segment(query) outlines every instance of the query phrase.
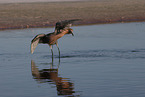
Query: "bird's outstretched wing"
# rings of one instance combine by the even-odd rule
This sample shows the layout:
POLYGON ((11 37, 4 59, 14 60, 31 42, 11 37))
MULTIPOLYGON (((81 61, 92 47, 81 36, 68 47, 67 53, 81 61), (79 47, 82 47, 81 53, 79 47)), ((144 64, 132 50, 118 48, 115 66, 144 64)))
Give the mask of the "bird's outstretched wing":
POLYGON ((31 53, 32 55, 34 51, 40 41, 41 38, 45 36, 45 34, 38 34, 38 36, 37 34, 31 42, 31 53))
POLYGON ((73 19, 71 20, 67 20, 61 21, 56 23, 55 28, 55 33, 60 33, 62 29, 69 28, 71 27, 73 22, 81 20, 82 19, 73 19))

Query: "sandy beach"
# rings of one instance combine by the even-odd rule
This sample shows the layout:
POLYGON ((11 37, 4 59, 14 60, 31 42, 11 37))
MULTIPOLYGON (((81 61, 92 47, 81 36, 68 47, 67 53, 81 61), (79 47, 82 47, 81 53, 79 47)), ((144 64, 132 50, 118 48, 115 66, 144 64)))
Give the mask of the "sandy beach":
POLYGON ((0 28, 1 30, 6 29, 13 29, 24 28, 43 27, 47 27, 54 26, 56 22, 60 20, 73 19, 81 19, 83 20, 79 22, 74 25, 84 25, 93 24, 108 23, 127 22, 132 22, 145 21, 145 10, 144 12, 145 6, 145 0, 93 0, 91 1, 73 1, 65 2, 67 1, 57 2, 39 2, 11 3, 0 3, 0 28))

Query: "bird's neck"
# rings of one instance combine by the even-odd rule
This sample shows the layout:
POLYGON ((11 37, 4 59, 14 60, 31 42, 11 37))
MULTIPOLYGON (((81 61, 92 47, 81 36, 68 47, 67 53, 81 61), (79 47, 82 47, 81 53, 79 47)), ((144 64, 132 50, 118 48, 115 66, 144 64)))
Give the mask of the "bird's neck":
POLYGON ((63 37, 66 33, 67 35, 67 31, 64 31, 56 35, 58 37, 56 38, 60 38, 63 37))

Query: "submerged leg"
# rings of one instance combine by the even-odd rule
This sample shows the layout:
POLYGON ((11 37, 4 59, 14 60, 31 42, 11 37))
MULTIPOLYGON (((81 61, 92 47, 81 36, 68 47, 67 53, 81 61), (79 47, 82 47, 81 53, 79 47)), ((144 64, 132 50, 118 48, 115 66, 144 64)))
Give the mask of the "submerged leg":
POLYGON ((52 56, 52 65, 53 63, 53 50, 51 48, 52 56))
POLYGON ((52 45, 49 45, 51 50, 52 56, 52 63, 53 61, 53 50, 52 45))
POLYGON ((60 58, 60 50, 58 46, 58 43, 56 41, 56 45, 58 49, 59 55, 59 60, 60 58))

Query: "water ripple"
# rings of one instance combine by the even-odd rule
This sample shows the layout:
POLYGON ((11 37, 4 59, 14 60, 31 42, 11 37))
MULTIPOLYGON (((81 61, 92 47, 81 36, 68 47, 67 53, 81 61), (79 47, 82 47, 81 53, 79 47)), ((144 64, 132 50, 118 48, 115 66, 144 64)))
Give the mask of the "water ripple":
POLYGON ((90 50, 76 51, 72 52, 69 56, 68 54, 61 55, 61 58, 72 58, 79 57, 82 58, 80 57, 85 58, 94 57, 92 58, 99 57, 103 57, 118 58, 132 59, 139 58, 145 58, 145 49, 136 49, 134 50, 90 50))

